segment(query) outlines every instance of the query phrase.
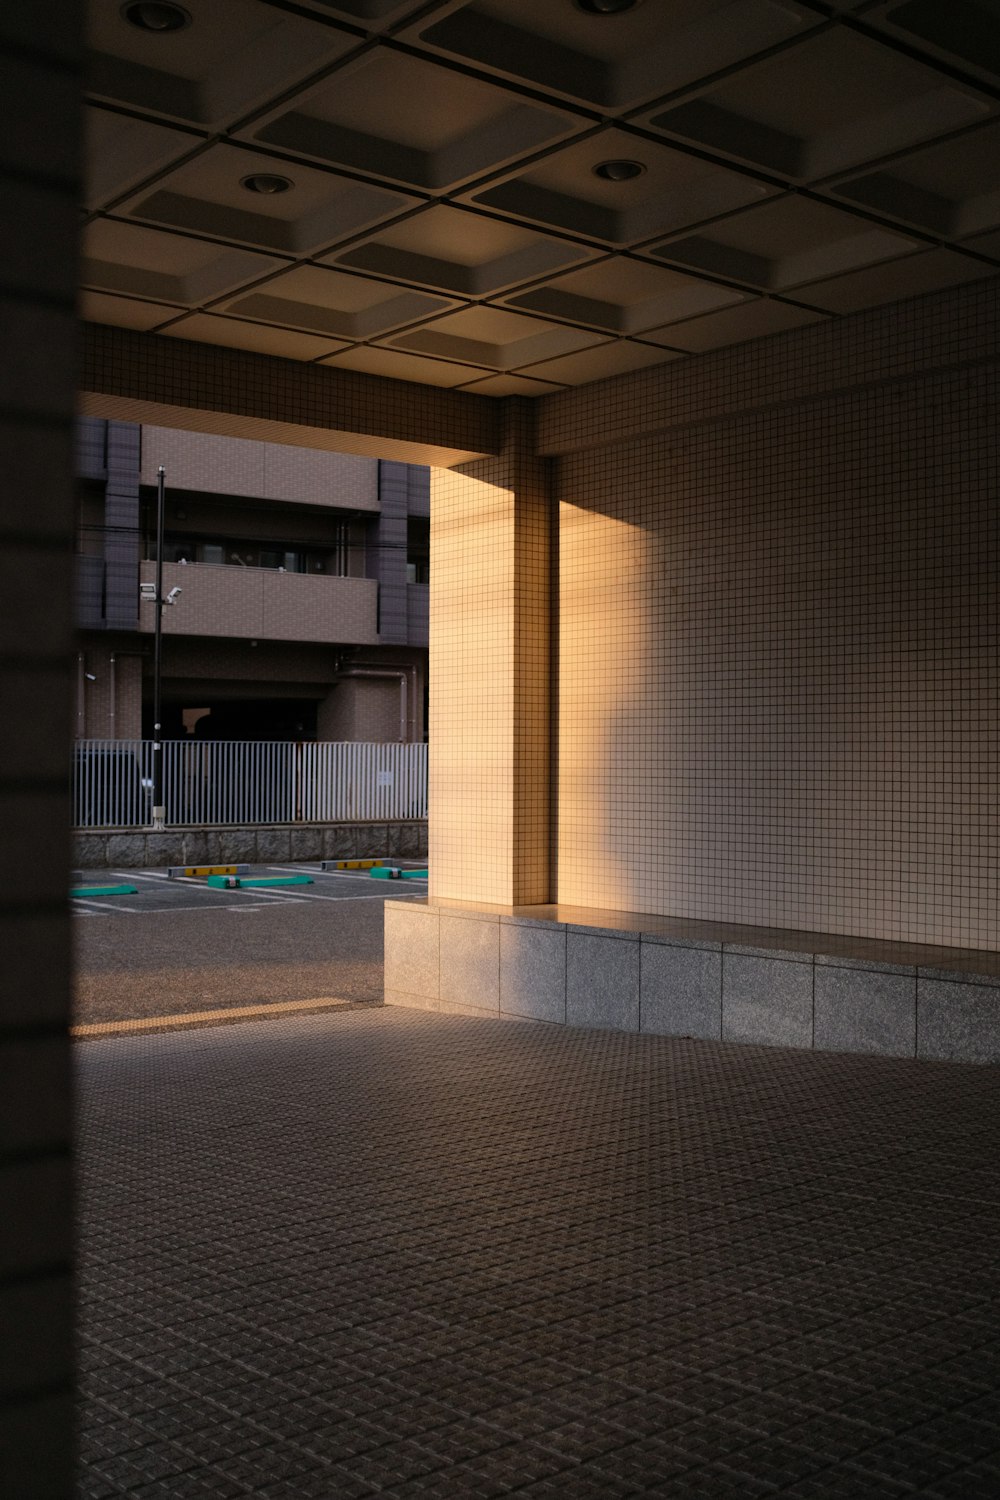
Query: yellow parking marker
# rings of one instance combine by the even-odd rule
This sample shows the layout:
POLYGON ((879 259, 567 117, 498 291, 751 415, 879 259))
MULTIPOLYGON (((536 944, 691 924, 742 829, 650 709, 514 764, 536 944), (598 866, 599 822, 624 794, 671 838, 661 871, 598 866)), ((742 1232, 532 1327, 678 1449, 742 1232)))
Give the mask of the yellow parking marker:
POLYGON ((248 863, 236 864, 201 865, 168 867, 167 874, 169 878, 182 877, 206 877, 212 875, 235 875, 248 873, 250 867, 248 863))
POLYGON ((75 1025, 70 1027, 70 1035, 78 1037, 94 1037, 150 1030, 164 1030, 169 1028, 246 1019, 264 1019, 276 1015, 286 1015, 338 1009, 354 1009, 354 1001, 337 997, 322 997, 300 1001, 276 1002, 198 1011, 154 1017, 75 1025))

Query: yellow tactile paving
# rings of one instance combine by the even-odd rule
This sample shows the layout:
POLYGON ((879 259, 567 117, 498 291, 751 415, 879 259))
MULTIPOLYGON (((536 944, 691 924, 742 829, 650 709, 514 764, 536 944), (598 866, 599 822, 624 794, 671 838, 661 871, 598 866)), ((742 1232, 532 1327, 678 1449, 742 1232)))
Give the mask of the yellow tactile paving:
POLYGON ((180 1014, 77 1025, 70 1028, 71 1036, 86 1037, 190 1025, 216 1021, 229 1021, 278 1014, 305 1012, 355 1003, 338 997, 319 997, 310 1000, 267 1003, 241 1007, 226 1007, 180 1014))

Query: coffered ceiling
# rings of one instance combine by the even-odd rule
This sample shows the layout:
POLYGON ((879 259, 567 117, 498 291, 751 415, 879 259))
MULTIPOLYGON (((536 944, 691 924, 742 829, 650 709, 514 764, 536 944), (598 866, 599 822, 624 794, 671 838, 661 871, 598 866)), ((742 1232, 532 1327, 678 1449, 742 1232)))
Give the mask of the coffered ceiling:
POLYGON ((91 0, 83 315, 100 322, 491 395, 539 394, 774 333, 1000 272, 1000 0, 502 0, 117 0, 91 0))

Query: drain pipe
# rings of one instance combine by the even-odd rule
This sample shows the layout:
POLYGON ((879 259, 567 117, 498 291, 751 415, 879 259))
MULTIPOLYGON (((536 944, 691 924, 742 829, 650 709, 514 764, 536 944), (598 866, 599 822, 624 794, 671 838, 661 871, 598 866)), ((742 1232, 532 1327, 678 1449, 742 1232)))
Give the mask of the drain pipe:
POLYGON ((405 743, 409 738, 408 686, 410 667, 373 666, 361 663, 355 663, 350 666, 340 669, 336 674, 337 681, 344 678, 398 680, 400 685, 400 724, 399 741, 405 743))
POLYGON ((117 737, 116 726, 116 654, 111 652, 109 658, 109 738, 114 741, 117 737))
POLYGON ((85 656, 83 652, 78 652, 77 657, 77 738, 84 738, 86 725, 85 692, 85 656))

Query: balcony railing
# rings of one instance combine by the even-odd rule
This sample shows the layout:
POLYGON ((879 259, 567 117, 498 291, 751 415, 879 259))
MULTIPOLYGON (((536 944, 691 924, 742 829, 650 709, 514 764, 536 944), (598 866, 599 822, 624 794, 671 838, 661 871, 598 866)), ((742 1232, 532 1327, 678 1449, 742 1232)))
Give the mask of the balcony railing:
MULTIPOLYGON (((427 816, 427 747, 423 744, 337 742, 237 742, 163 741, 164 802, 167 826, 208 826, 423 819, 427 816)), ((151 825, 153 750, 150 740, 77 740, 71 777, 76 828, 143 828, 151 825)))

